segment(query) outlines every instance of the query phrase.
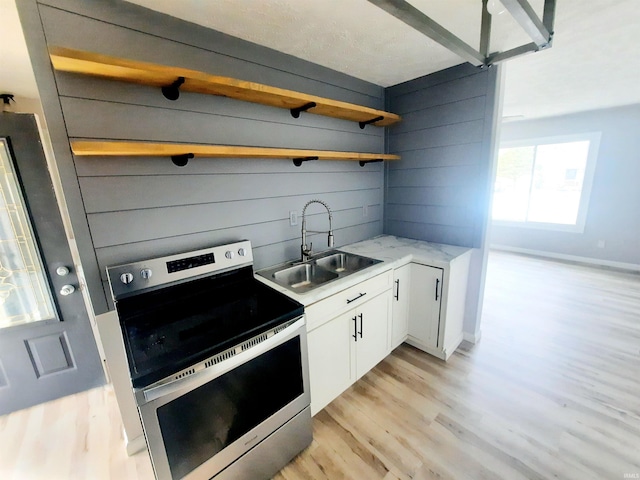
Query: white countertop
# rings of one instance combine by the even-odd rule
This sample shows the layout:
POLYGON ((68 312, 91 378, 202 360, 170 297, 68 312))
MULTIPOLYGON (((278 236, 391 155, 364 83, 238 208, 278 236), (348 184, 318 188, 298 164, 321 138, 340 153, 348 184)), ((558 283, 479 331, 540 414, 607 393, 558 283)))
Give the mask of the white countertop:
POLYGON ((387 235, 383 235, 367 240, 337 248, 339 250, 377 259, 384 261, 353 274, 326 284, 303 294, 297 294, 259 275, 254 276, 259 280, 273 288, 285 294, 306 306, 310 305, 363 281, 367 280, 387 271, 412 262, 425 264, 442 268, 446 268, 457 258, 471 251, 472 249, 464 247, 433 243, 387 235))
POLYGON ((382 260, 393 264, 393 269, 410 262, 423 263, 438 267, 446 268, 454 260, 473 249, 463 247, 434 243, 386 235, 382 235, 372 239, 345 246, 339 249, 349 252, 382 260))

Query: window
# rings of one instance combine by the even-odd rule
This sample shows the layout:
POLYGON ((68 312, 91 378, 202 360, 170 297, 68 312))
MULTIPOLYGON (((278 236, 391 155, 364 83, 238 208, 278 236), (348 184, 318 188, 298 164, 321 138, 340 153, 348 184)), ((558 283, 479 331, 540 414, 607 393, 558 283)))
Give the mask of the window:
POLYGON ((591 133, 579 135, 545 138, 505 143, 500 148, 494 189, 492 219, 497 224, 582 232, 583 231, 599 143, 600 133, 591 133))
POLYGON ((9 150, 5 140, 0 138, 0 328, 54 318, 54 308, 47 282, 20 187, 19 181, 13 168, 9 150))

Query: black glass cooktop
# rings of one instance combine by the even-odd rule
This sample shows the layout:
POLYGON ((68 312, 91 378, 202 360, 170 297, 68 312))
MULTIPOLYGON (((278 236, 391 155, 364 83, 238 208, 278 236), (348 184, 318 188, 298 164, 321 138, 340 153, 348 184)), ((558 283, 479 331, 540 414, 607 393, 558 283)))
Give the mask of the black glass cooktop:
POLYGON ((126 298, 115 303, 120 320, 133 386, 139 388, 149 385, 287 321, 302 315, 304 306, 254 279, 251 266, 227 273, 199 279, 126 298))

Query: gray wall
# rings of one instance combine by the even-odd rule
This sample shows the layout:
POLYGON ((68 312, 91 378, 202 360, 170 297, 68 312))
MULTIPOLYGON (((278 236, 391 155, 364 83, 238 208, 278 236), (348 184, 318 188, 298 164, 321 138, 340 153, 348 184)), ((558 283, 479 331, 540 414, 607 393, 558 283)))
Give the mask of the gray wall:
POLYGON ((599 152, 584 233, 574 233, 501 226, 492 226, 490 239, 492 244, 556 254, 590 258, 603 263, 612 262, 640 266, 640 189, 638 183, 640 171, 640 105, 635 105, 537 120, 507 123, 502 126, 501 141, 590 132, 601 132, 599 152), (598 240, 605 240, 605 248, 597 248, 598 240))
MULTIPOLYGON (((46 51, 47 44, 75 48, 116 56, 200 70, 378 108, 384 107, 384 92, 382 88, 260 46, 119 1, 101 2, 78 0, 19 0, 18 4, 51 133, 55 151, 95 313, 110 309, 104 267, 245 238, 253 242, 256 269, 298 256, 300 226, 289 226, 289 210, 301 211, 303 204, 314 197, 324 200, 333 208, 336 247, 382 233, 384 172, 382 164, 369 164, 363 169, 355 162, 309 162, 298 168, 286 160, 239 159, 194 159, 184 168, 174 166, 168 158, 118 158, 72 157, 67 141, 77 139, 139 140, 372 152, 384 151, 384 129, 370 126, 361 131, 356 123, 303 113, 299 119, 293 119, 288 111, 220 97, 183 93, 175 103, 165 99, 158 89, 51 71, 46 51)), ((327 220, 321 209, 310 208, 310 229, 324 229, 327 220)), ((324 249, 325 236, 312 238, 318 250, 324 249)))
POLYGON ((467 64, 458 66, 387 89, 387 108, 403 116, 403 122, 389 129, 388 148, 390 152, 400 154, 403 161, 388 165, 385 204, 385 233, 430 241, 470 247, 480 247, 482 239, 482 226, 485 220, 486 205, 484 188, 489 168, 489 160, 483 152, 483 142, 491 131, 487 114, 487 96, 495 90, 495 69, 482 70, 467 64))
POLYGON ((464 64, 388 88, 386 92, 386 108, 402 116, 404 121, 388 130, 388 151, 402 155, 402 162, 386 165, 385 222, 384 231, 389 234, 428 241, 477 248, 472 257, 464 328, 468 340, 476 340, 479 334, 479 317, 482 305, 487 251, 486 239, 491 181, 494 175, 494 148, 497 119, 501 110, 499 88, 501 81, 501 68, 481 69, 464 64))

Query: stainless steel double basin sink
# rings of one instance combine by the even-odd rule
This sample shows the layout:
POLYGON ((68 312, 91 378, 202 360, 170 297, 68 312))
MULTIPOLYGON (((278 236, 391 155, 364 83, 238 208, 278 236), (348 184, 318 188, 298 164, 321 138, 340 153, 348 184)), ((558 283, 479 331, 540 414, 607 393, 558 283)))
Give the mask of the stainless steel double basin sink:
POLYGON ((278 266, 256 272, 258 274, 296 293, 305 293, 327 283, 349 275, 381 262, 375 259, 345 252, 332 250, 305 262, 296 262, 278 266))

